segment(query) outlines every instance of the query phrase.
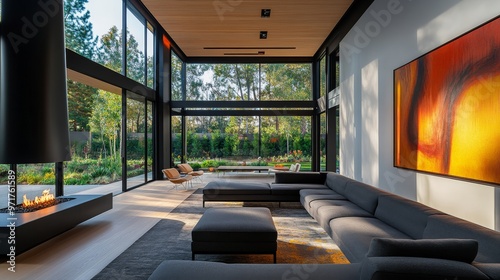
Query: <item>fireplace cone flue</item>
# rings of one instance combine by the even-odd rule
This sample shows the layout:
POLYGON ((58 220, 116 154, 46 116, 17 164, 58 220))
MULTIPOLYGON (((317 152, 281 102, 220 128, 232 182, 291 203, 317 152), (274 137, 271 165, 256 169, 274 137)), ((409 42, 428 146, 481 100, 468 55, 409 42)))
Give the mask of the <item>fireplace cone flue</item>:
POLYGON ((1 56, 0 127, 0 163, 31 163, 60 162, 70 160, 68 115, 66 77, 66 65, 64 35, 63 0, 24 0, 20 1, 4 0, 2 4, 1 33, 1 56))

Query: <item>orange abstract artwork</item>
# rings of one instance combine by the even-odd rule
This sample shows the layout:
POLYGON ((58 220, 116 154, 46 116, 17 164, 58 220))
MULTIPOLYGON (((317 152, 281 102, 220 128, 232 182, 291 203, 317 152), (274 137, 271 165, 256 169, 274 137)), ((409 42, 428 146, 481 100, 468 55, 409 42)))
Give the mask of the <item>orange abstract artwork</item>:
POLYGON ((484 25, 434 50, 394 71, 395 133, 395 166, 415 170, 491 183, 500 185, 500 32, 500 18, 496 18, 484 25))

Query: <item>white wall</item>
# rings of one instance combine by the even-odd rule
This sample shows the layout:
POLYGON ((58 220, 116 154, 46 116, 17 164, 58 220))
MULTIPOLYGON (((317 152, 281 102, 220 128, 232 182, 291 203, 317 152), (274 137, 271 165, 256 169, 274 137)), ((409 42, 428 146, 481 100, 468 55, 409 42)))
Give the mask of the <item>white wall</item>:
POLYGON ((421 202, 448 213, 491 228, 499 229, 500 205, 499 206, 500 189, 485 185, 393 168, 393 70, 462 34, 492 19, 500 14, 500 1, 496 0, 418 0, 376 0, 342 41, 340 45, 341 83, 341 135, 340 168, 342 174, 392 192, 421 202))

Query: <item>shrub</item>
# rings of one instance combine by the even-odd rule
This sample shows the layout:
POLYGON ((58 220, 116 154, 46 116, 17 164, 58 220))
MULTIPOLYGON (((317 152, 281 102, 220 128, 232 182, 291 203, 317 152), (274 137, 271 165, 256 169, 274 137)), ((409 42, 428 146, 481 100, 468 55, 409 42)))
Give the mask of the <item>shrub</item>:
POLYGON ((220 166, 218 161, 214 160, 206 160, 201 163, 201 167, 205 168, 212 167, 218 167, 220 166))
POLYGON ((40 183, 43 184, 50 185, 55 184, 55 175, 53 171, 52 170, 49 172, 44 174, 44 175, 40 183))
POLYGON ((41 170, 41 173, 46 174, 52 174, 53 176, 54 172, 54 166, 52 166, 44 165, 41 170))
POLYGON ((5 164, 0 164, 0 177, 7 177, 9 173, 10 167, 9 165, 5 164))
POLYGON ((260 160, 262 161, 256 161, 252 162, 249 164, 247 165, 254 166, 266 166, 268 165, 266 161, 260 160))
POLYGON ((108 175, 111 173, 112 173, 110 169, 104 166, 92 166, 94 167, 90 168, 90 174, 92 178, 97 178, 108 175))
POLYGON ((36 184, 40 184, 43 179, 43 175, 36 173, 27 172, 25 173, 20 173, 18 177, 17 176, 18 182, 19 183, 25 183, 31 185, 36 184))
POLYGON ((199 170, 201 168, 201 164, 197 162, 192 162, 194 163, 190 163, 190 165, 193 169, 195 171, 199 170))

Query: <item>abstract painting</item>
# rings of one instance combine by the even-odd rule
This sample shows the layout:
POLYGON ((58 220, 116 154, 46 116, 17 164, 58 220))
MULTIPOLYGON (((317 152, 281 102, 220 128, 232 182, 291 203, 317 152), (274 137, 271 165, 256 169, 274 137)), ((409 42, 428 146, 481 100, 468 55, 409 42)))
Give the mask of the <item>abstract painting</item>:
POLYGON ((500 185, 500 18, 498 17, 394 70, 394 165, 397 167, 500 185))

